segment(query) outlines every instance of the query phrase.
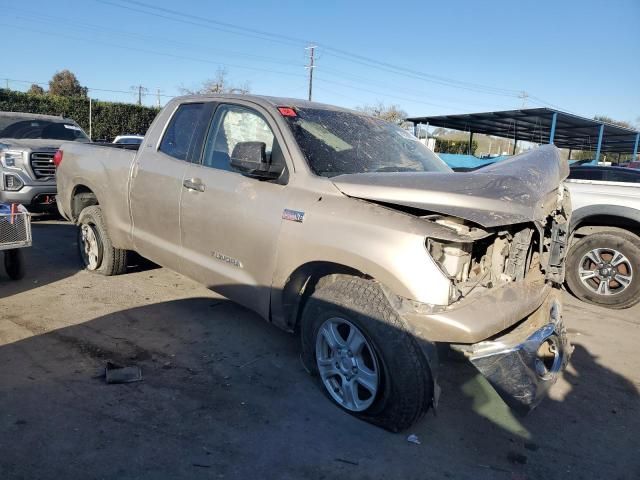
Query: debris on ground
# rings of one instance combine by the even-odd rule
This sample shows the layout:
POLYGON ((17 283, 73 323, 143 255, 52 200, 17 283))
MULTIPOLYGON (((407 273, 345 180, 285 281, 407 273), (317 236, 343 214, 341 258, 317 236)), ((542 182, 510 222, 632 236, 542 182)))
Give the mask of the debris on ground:
POLYGON ((108 384, 128 383, 140 381, 142 380, 142 373, 140 367, 136 366, 122 366, 110 361, 106 363, 105 372, 105 379, 108 384))
POLYGON ((358 462, 349 460, 348 459, 338 458, 333 459, 338 462, 339 462, 355 466, 358 466, 359 464, 358 462))
POLYGON ((407 437, 407 442, 412 443, 419 445, 421 444, 421 443, 417 435, 413 434, 412 434, 407 437))
POLYGON ((507 458, 511 463, 516 464, 526 464, 527 462, 527 456, 516 452, 511 451, 507 453, 507 458))

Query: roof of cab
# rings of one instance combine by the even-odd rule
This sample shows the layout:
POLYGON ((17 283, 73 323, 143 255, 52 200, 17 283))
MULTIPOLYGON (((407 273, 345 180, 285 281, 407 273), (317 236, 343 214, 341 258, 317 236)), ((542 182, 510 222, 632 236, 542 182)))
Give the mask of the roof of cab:
POLYGON ((207 94, 203 95, 192 95, 177 97, 174 100, 182 102, 186 100, 193 101, 208 99, 217 100, 241 100, 253 102, 266 108, 270 108, 282 106, 301 108, 314 108, 326 110, 341 111, 363 115, 363 113, 349 109, 327 104, 300 99, 284 97, 278 97, 247 94, 207 94))

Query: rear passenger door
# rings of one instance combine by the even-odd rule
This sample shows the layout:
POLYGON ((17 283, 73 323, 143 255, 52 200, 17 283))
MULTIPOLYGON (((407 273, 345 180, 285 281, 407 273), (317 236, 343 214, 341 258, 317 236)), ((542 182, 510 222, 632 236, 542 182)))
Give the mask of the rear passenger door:
POLYGON ((155 262, 176 270, 180 270, 181 260, 179 217, 180 198, 185 170, 195 155, 199 156, 208 124, 214 107, 213 103, 198 102, 178 104, 167 123, 164 131, 157 132, 156 136, 145 140, 133 168, 130 192, 130 200, 133 230, 133 240, 136 251, 155 262))
POLYGON ((283 141, 277 129, 269 123, 267 113, 240 105, 220 104, 208 130, 201 163, 187 166, 182 194, 180 219, 184 252, 184 273, 266 317, 269 310, 270 289, 275 265, 282 214, 286 202, 288 169, 278 180, 258 180, 230 170, 230 158, 238 142, 263 142, 273 164, 287 165, 281 147, 283 141))

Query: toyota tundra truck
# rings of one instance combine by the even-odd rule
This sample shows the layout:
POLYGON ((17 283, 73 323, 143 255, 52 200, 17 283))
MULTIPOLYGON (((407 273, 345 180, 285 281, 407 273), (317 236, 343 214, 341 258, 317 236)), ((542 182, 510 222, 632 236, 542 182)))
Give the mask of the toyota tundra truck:
POLYGON ((65 142, 89 142, 89 138, 74 120, 56 116, 11 112, 0 112, 0 203, 14 203, 21 204, 33 211, 47 211, 56 209, 55 197, 56 193, 55 168, 53 157, 59 146, 65 142))
POLYGON ((438 400, 438 351, 452 349, 469 360, 511 406, 526 412, 537 405, 565 367, 572 351, 563 324, 559 288, 563 281, 571 203, 563 183, 569 168, 552 145, 539 148, 478 172, 456 174, 412 135, 396 126, 351 110, 300 100, 245 95, 212 95, 175 98, 158 114, 137 152, 74 142, 64 144, 56 154, 59 211, 78 226, 78 247, 86 269, 99 275, 124 274, 130 250, 197 281, 252 310, 282 329, 300 334, 303 361, 330 400, 353 415, 395 432, 409 427, 438 400))

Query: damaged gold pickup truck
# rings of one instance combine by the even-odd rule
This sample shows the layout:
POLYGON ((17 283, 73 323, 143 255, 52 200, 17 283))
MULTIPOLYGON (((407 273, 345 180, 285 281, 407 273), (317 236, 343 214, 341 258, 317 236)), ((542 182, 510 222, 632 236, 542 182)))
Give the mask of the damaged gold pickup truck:
POLYGON ((312 102, 247 95, 188 96, 172 100, 157 116, 137 152, 113 147, 67 143, 56 154, 59 211, 78 226, 80 254, 88 270, 105 275, 124 274, 129 250, 183 274, 249 308, 277 326, 301 335, 303 361, 331 400, 351 414, 395 432, 410 427, 437 399, 438 346, 444 344, 464 354, 511 406, 528 410, 538 403, 566 365, 571 351, 562 322, 559 288, 563 281, 570 202, 563 184, 569 168, 553 146, 541 147, 476 173, 453 173, 436 155, 400 127, 355 112, 312 102))

